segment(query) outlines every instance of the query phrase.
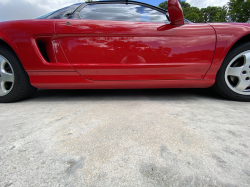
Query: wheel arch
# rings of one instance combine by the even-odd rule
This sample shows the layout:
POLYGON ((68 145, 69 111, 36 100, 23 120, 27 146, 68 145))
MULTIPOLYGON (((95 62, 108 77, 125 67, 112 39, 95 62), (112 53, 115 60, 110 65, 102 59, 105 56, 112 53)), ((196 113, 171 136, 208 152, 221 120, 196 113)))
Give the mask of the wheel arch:
MULTIPOLYGON (((240 37, 238 34, 238 37, 234 36, 232 36, 232 40, 227 43, 230 45, 224 46, 220 44, 219 47, 224 48, 221 50, 218 49, 219 42, 223 43, 223 41, 218 41, 218 34, 217 37, 217 45, 214 58, 210 68, 206 74, 204 78, 205 79, 211 79, 215 80, 219 70, 224 61, 231 52, 232 51, 240 45, 244 44, 245 43, 250 42, 250 29, 248 32, 243 34, 240 37), (222 54, 219 54, 220 53, 222 54)), ((228 39, 229 41, 229 37, 228 35, 228 39)))
POLYGON ((0 45, 5 47, 12 51, 13 53, 13 55, 14 53, 19 60, 20 60, 20 59, 17 54, 16 52, 10 44, 8 43, 0 36, 0 45))
POLYGON ((243 36, 237 40, 236 41, 231 47, 228 51, 226 55, 226 56, 233 50, 238 46, 244 43, 250 42, 250 33, 247 34, 243 36))
POLYGON ((8 49, 13 53, 13 55, 17 56, 16 57, 20 62, 20 63, 24 70, 27 74, 29 76, 22 63, 20 58, 19 57, 16 52, 10 44, 8 43, 0 36, 0 46, 3 46, 8 49))

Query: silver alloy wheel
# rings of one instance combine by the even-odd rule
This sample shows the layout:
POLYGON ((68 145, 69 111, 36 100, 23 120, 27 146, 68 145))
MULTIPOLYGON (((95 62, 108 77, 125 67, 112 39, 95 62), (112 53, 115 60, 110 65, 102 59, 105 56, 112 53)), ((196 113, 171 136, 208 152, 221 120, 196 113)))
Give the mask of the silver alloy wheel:
POLYGON ((229 63, 227 68, 225 72, 225 80, 227 84, 228 87, 233 91, 239 94, 244 95, 250 95, 250 50, 246 51, 241 53, 231 60, 231 62, 229 63))
POLYGON ((7 59, 1 55, 0 56, 0 96, 4 96, 8 94, 12 89, 14 85, 14 73, 13 69, 11 65, 7 59))

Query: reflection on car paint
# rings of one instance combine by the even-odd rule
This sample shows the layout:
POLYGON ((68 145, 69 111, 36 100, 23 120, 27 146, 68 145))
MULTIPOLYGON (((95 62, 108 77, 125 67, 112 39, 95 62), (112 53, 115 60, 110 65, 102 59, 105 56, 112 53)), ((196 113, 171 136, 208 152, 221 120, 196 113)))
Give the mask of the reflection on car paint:
POLYGON ((212 27, 206 24, 189 24, 181 26, 175 26, 168 24, 164 26, 162 23, 143 23, 129 22, 107 21, 98 21, 94 20, 90 22, 87 20, 72 20, 70 26, 65 26, 64 21, 57 22, 56 31, 64 51, 69 61, 72 65, 80 74, 89 79, 96 80, 142 80, 187 79, 202 79, 204 75, 211 65, 214 53, 216 40, 214 31, 212 27))

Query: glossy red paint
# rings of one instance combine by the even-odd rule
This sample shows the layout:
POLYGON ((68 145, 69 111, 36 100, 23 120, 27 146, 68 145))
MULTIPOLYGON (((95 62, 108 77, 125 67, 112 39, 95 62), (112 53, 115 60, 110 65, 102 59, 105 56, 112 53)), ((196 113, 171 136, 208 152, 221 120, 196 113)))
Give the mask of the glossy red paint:
POLYGON ((168 0, 168 8, 169 16, 171 23, 171 24, 176 25, 184 25, 184 18, 182 8, 178 0, 168 0))
POLYGON ((194 87, 199 88, 212 86, 215 80, 216 74, 229 50, 242 37, 250 33, 250 24, 193 24, 179 25, 151 23, 119 22, 98 21, 70 20, 70 26, 65 25, 69 20, 20 20, 22 21, 0 22, 0 39, 6 42, 15 52, 19 58, 28 74, 32 85, 39 88, 58 89, 102 89, 125 88, 185 88, 194 87), (46 46, 50 62, 47 62, 43 57, 37 45, 37 40, 41 40, 46 46))
POLYGON ((212 64, 211 67, 207 73, 205 77, 205 79, 215 79, 218 71, 226 56, 235 43, 240 39, 249 34, 250 34, 250 24, 242 23, 212 23, 214 24, 209 24, 215 29, 217 38, 217 42, 214 59, 212 64))
POLYGON ((210 87, 214 84, 215 80, 202 80, 204 79, 198 80, 164 80, 132 81, 95 81, 87 80, 81 77, 78 73, 74 72, 29 72, 30 80, 32 82, 33 86, 44 89, 133 89, 156 88, 205 88, 210 87))
POLYGON ((0 35, 5 42, 9 44, 16 53, 23 65, 26 71, 75 71, 67 60, 62 51, 59 47, 55 55, 52 48, 56 47, 52 45, 53 41, 56 41, 57 37, 55 33, 55 24, 56 20, 21 20, 19 21, 14 21, 4 22, 0 23, 0 35), (50 58, 51 56, 52 62, 48 63, 42 56, 40 52, 36 43, 36 40, 40 40, 45 41, 49 44, 47 47, 50 58), (63 63, 56 63, 56 56, 62 56, 58 58, 63 58, 63 63))
POLYGON ((174 26, 170 24, 166 25, 159 23, 141 23, 131 22, 109 21, 70 20, 70 25, 66 25, 66 20, 56 21, 56 32, 67 57, 72 66, 83 76, 88 79, 95 80, 153 80, 166 80, 189 79, 202 79, 211 65, 214 54, 216 39, 214 30, 209 24, 190 24, 179 26, 174 26))

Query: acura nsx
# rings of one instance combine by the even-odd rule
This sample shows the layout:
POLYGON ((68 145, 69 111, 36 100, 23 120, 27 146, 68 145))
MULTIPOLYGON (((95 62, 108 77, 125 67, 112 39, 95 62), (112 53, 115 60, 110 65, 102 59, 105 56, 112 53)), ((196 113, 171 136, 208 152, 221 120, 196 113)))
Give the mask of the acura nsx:
POLYGON ((245 101, 250 101, 250 25, 246 23, 192 23, 184 18, 182 9, 178 0, 168 0, 168 10, 139 2, 127 0, 123 1, 100 1, 75 4, 47 14, 36 19, 0 22, 0 102, 15 102, 32 96, 38 88, 45 89, 131 89, 154 88, 205 88, 212 87, 225 97, 232 100, 245 101))

